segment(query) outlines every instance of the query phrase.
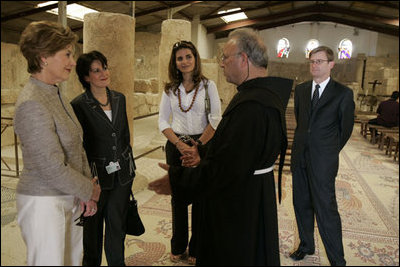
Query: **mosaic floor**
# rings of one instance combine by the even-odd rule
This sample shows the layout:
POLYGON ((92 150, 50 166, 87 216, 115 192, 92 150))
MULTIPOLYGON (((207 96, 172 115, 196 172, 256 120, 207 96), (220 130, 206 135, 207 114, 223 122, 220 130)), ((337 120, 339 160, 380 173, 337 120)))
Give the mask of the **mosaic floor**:
MULTIPOLYGON (((347 264, 354 266, 399 266, 399 167, 396 163, 359 134, 359 128, 356 124, 352 137, 340 155, 340 168, 336 183, 336 193, 343 226, 343 242, 347 264)), ((126 241, 126 265, 131 266, 150 266, 189 265, 185 262, 172 263, 169 258, 171 231, 171 218, 170 197, 156 195, 143 187, 136 190, 135 196, 139 204, 139 211, 147 231, 141 237, 127 236, 126 241)), ((282 203, 278 208, 281 262, 283 266, 313 266, 330 265, 317 229, 315 230, 316 250, 315 255, 307 256, 303 261, 293 262, 287 255, 299 244, 291 196, 292 188, 290 172, 285 172, 283 182, 283 196, 282 203)), ((26 265, 25 246, 22 240, 16 220, 15 197, 15 187, 17 179, 13 178, 1 177, 1 265, 26 265)), ((137 124, 135 135, 134 151, 137 155, 163 144, 165 140, 156 130, 156 115, 137 124)), ((163 150, 159 149, 137 160, 137 166, 138 180, 150 181, 163 175, 164 171, 158 167, 157 163, 165 159, 163 150)), ((102 265, 107 265, 104 257, 102 265)))

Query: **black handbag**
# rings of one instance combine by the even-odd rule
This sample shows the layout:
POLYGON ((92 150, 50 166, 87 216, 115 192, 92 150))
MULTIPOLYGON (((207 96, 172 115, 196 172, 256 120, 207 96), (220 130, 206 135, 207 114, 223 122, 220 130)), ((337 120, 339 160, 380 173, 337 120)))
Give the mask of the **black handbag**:
POLYGON ((127 219, 127 225, 126 234, 131 235, 138 236, 142 235, 145 231, 145 229, 141 219, 139 215, 137 206, 137 202, 134 197, 132 192, 131 190, 130 197, 128 206, 127 219))

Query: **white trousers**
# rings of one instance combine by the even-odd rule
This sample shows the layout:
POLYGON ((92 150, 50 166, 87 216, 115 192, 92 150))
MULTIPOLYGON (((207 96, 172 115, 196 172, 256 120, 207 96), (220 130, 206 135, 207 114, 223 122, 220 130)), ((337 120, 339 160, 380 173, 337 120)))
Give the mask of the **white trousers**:
POLYGON ((80 216, 79 200, 72 196, 34 196, 17 194, 16 198, 18 214, 17 219, 24 240, 27 247, 27 265, 32 266, 76 266, 81 265, 82 261, 83 241, 82 242, 83 231, 83 227, 75 225, 74 220, 80 216))

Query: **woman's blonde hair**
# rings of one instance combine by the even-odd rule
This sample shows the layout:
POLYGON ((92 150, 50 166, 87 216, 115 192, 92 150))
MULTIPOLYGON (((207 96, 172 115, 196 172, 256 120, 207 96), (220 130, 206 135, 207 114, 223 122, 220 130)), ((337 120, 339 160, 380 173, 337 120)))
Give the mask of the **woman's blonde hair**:
POLYGON ((45 57, 52 56, 69 45, 73 45, 74 46, 78 39, 77 35, 71 31, 71 30, 68 26, 64 27, 58 23, 47 21, 37 21, 29 24, 22 33, 19 43, 22 54, 27 59, 28 67, 28 72, 32 74, 41 72, 42 68, 41 63, 42 65, 41 57, 45 57))

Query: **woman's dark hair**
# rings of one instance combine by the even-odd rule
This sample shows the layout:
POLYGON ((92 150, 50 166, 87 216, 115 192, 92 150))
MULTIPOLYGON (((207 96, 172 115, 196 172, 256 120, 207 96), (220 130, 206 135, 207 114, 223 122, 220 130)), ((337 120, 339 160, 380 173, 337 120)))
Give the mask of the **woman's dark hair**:
POLYGON ((21 52, 27 60, 28 68, 29 73, 33 74, 41 72, 42 68, 42 62, 41 57, 46 57, 55 55, 59 51, 66 48, 69 44, 74 47, 78 39, 77 35, 71 31, 71 30, 68 26, 64 27, 62 25, 55 22, 45 21, 37 21, 29 24, 24 30, 21 35, 19 43, 21 52))
POLYGON ((85 53, 79 56, 76 67, 76 72, 82 85, 86 90, 90 90, 90 83, 88 83, 85 79, 86 76, 89 76, 89 72, 93 61, 98 60, 101 62, 103 68, 107 67, 108 66, 106 57, 100 52, 95 50, 88 53, 85 53))
POLYGON ((171 89, 176 96, 176 92, 180 84, 183 80, 182 73, 178 69, 176 65, 176 54, 178 50, 187 48, 191 50, 195 60, 195 66, 193 72, 193 77, 194 87, 192 88, 197 88, 202 80, 205 82, 208 80, 202 73, 201 66, 201 62, 199 54, 196 48, 192 42, 188 41, 179 41, 173 45, 173 46, 169 63, 168 72, 170 82, 165 84, 164 92, 168 94, 171 89))

